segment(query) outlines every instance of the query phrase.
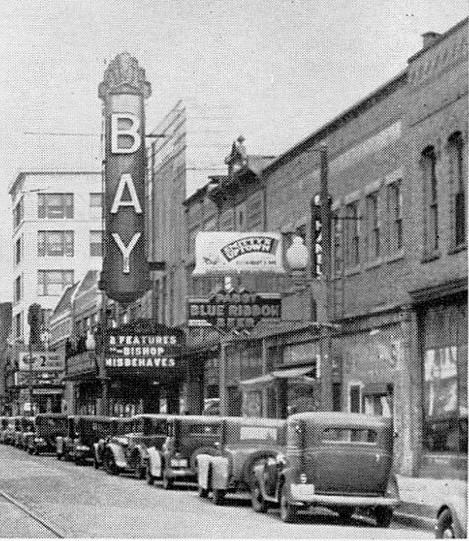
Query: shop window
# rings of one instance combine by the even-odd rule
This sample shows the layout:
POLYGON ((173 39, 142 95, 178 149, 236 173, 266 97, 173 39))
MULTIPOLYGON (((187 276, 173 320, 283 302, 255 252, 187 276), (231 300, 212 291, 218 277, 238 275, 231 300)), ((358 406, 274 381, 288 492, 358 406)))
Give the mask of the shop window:
POLYGON ((451 196, 451 213, 453 222, 452 227, 453 233, 452 243, 454 249, 465 245, 466 239, 466 188, 467 176, 464 172, 464 144, 461 132, 456 132, 448 139, 448 147, 450 170, 451 196))
POLYGON ((422 152, 421 163, 423 177, 425 206, 424 213, 424 248, 426 257, 432 256, 438 249, 439 245, 438 216, 438 191, 436 170, 437 162, 437 156, 434 147, 429 146, 422 152))
POLYGON ((74 215, 73 194, 69 193, 50 193, 46 194, 38 194, 38 218, 43 219, 72 219, 74 215))

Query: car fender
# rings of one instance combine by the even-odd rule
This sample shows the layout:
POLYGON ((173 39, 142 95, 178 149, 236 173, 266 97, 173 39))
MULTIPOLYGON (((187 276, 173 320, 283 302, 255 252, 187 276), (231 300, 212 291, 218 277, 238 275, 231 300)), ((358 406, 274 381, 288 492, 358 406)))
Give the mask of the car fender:
POLYGON ((58 454, 62 454, 64 450, 64 439, 62 436, 58 436, 56 439, 56 450, 58 454))
POLYGON ((213 456, 211 462, 211 489, 217 489, 226 490, 228 486, 229 472, 229 459, 226 457, 217 456, 213 456))
POLYGON ((150 472, 153 476, 158 478, 162 477, 162 469, 163 461, 162 456, 159 450, 158 451, 155 447, 151 447, 147 449, 148 457, 148 463, 150 472))
POLYGON ((265 475, 264 477, 265 466, 263 463, 259 463, 254 466, 253 470, 254 478, 258 482, 262 496, 266 496, 267 492, 265 486, 265 475))
POLYGON ((208 446, 204 446, 198 448, 193 451, 189 459, 189 466, 195 474, 198 470, 198 457, 203 454, 207 455, 211 455, 211 456, 219 454, 218 450, 214 448, 208 446))
POLYGON ((107 450, 112 453, 115 463, 118 468, 127 468, 128 466, 125 455, 124 450, 121 445, 112 442, 107 445, 107 450))
POLYGON ((450 510, 452 516, 453 526, 456 538, 466 538, 466 530, 461 523, 460 519, 461 515, 461 510, 451 502, 447 502, 439 508, 437 514, 437 519, 439 518, 442 512, 446 509, 450 510))
POLYGON ((275 458, 279 452, 277 450, 256 450, 247 457, 245 462, 242 467, 241 478, 245 483, 249 485, 253 480, 253 472, 258 463, 266 459, 271 458, 275 458))
POLYGON ((209 478, 213 457, 213 455, 209 455, 204 453, 197 456, 198 470, 198 486, 204 489, 209 489, 209 478))

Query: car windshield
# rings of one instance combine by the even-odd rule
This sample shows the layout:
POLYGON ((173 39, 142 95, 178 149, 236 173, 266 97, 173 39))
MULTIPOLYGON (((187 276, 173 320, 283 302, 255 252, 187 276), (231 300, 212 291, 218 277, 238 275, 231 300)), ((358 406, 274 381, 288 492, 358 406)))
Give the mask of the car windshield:
POLYGON ((377 433, 375 430, 366 428, 349 428, 331 427, 323 430, 322 437, 322 441, 326 442, 341 443, 361 443, 376 444, 377 440, 377 433))
POLYGON ((166 419, 159 419, 145 418, 143 425, 143 431, 144 435, 166 435, 166 419))
POLYGON ((38 417, 36 420, 37 429, 41 432, 64 432, 66 429, 66 419, 62 418, 57 419, 51 418, 42 418, 38 417))

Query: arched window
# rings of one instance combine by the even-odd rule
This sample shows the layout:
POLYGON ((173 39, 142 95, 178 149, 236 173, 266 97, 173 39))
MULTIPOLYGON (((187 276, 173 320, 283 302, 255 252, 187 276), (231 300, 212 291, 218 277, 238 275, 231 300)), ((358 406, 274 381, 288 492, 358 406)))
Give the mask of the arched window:
POLYGON ((448 140, 448 148, 450 172, 451 194, 451 203, 450 210, 452 217, 452 243, 454 248, 464 245, 466 240, 466 220, 465 187, 466 185, 464 171, 464 142, 461 132, 452 133, 448 140))
POLYGON ((425 226, 424 230, 425 252, 427 256, 435 253, 439 247, 438 220, 438 187, 436 171, 437 156, 433 146, 429 146, 423 150, 421 158, 422 172, 423 172, 425 211, 425 226))

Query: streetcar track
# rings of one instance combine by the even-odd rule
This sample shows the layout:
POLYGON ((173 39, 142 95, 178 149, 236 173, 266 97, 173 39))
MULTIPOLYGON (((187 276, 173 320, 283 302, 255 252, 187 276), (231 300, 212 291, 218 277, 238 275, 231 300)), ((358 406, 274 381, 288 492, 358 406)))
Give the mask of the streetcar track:
POLYGON ((62 531, 56 526, 52 524, 42 517, 27 507, 25 505, 9 494, 2 490, 0 490, 0 496, 13 505, 22 511, 42 526, 47 530, 51 532, 55 537, 60 538, 67 538, 66 534, 62 531))

